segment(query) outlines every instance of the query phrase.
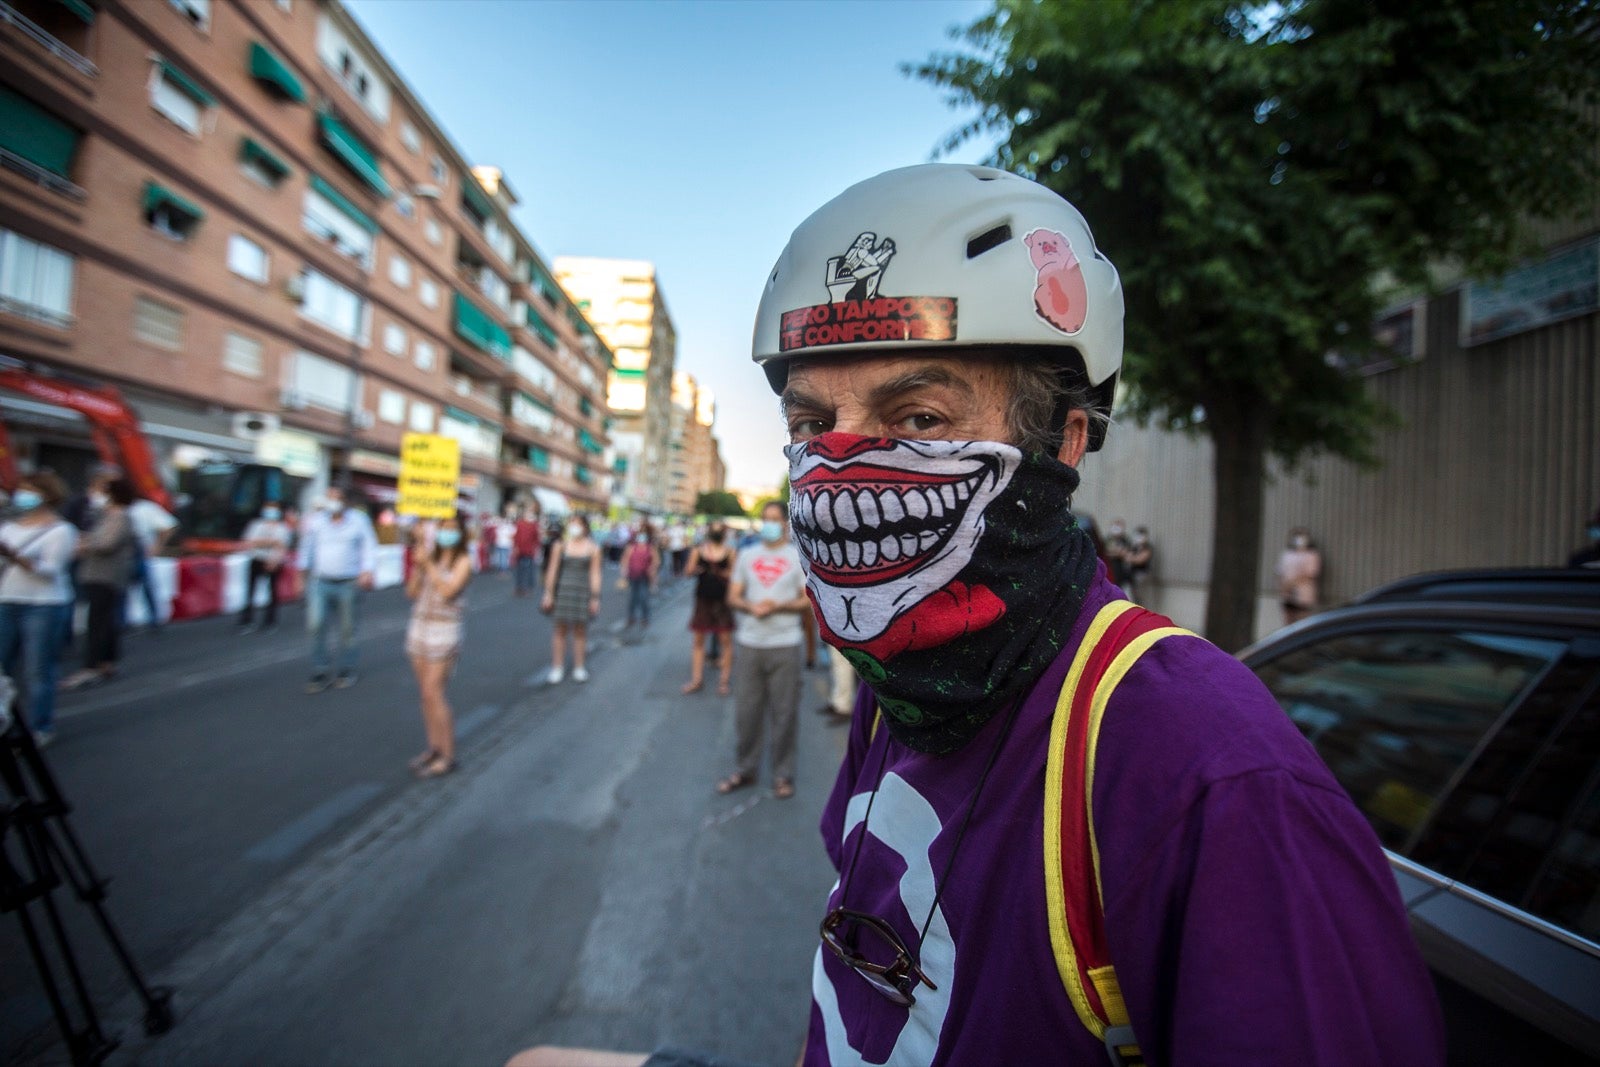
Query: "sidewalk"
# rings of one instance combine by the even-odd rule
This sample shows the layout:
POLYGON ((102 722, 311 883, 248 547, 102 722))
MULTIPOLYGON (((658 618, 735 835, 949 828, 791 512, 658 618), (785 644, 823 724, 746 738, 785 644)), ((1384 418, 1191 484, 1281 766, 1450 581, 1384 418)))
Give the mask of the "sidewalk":
POLYGON ((807 670, 801 708, 799 794, 793 801, 773 801, 764 788, 718 798, 710 786, 732 765, 732 701, 703 692, 685 697, 688 598, 680 587, 662 596, 655 625, 640 644, 613 646, 597 657, 590 684, 545 691, 503 714, 476 758, 455 776, 406 792, 285 878, 153 980, 178 986, 181 1023, 162 1039, 140 1037, 134 1003, 126 1002, 111 1017, 128 1043, 112 1062, 176 1064, 494 1064, 531 1043, 573 1043, 646 1050, 669 1042, 760 1062, 791 1064, 803 1035, 819 911, 833 877, 815 828, 846 734, 814 716, 826 672, 807 670))

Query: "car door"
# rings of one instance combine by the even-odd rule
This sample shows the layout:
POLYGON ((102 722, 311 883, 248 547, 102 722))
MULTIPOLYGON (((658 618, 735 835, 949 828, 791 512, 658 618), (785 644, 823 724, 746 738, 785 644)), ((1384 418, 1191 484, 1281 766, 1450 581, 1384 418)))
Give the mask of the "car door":
POLYGON ((1374 826, 1389 855, 1417 936, 1437 981, 1452 1043, 1451 1063, 1576 1062, 1600 1052, 1595 1030, 1600 1011, 1600 951, 1589 933, 1525 910, 1545 898, 1581 915, 1600 912, 1594 900, 1579 904, 1585 879, 1592 899, 1595 842, 1581 837, 1586 798, 1593 796, 1597 748, 1591 735, 1596 667, 1588 645, 1546 628, 1476 626, 1424 615, 1417 619, 1333 619, 1325 630, 1254 650, 1247 658, 1374 826))

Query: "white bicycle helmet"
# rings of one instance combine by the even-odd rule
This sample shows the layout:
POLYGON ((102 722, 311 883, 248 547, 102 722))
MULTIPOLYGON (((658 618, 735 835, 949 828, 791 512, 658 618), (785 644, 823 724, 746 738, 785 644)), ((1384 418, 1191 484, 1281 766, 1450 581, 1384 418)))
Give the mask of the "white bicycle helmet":
MULTIPOLYGON (((795 230, 770 275, 761 300, 754 329, 753 358, 764 369, 775 392, 783 391, 789 358, 873 353, 1011 347, 1028 356, 1058 360, 1094 390, 1097 408, 1108 413, 1123 355, 1123 298, 1117 271, 1096 249, 1086 221, 1072 205, 1044 186, 1006 171, 971 165, 927 164, 892 170, 854 185, 816 211, 795 230)), ((1089 448, 1098 449, 1104 437, 1100 421, 1094 419, 1089 448)))

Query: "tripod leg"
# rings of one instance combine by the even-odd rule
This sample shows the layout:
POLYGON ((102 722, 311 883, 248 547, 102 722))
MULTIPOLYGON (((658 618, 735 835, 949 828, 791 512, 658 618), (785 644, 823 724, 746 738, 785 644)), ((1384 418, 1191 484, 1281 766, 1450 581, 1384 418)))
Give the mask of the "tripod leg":
POLYGON ((29 951, 52 1011, 59 1032, 67 1045, 74 1064, 79 1064, 83 1062, 80 1052, 83 1036, 74 1027, 31 915, 26 904, 19 904, 15 910, 29 951))

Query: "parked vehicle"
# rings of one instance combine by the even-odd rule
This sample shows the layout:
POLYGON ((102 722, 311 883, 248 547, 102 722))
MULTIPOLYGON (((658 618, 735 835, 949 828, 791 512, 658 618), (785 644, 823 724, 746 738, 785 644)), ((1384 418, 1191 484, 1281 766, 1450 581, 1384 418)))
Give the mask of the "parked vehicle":
POLYGON ((1450 1035, 1452 1064, 1600 1063, 1600 572, 1532 569, 1441 572, 1402 580, 1280 631, 1240 653, 1319 752, 1373 826, 1387 851, 1419 943, 1435 977, 1450 1035))

